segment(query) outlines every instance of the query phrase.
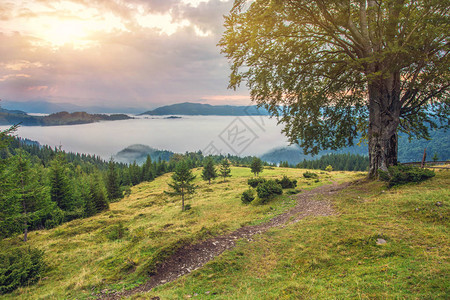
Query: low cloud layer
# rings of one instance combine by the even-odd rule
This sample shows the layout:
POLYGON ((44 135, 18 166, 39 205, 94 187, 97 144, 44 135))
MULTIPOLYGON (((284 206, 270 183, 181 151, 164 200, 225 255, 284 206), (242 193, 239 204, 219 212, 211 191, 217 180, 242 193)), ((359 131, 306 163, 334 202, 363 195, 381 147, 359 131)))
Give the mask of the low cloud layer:
POLYGON ((232 5, 231 1, 212 0, 208 1, 146 0, 68 0, 56 1, 44 0, 26 1, 10 1, 0 3, 0 99, 15 101, 36 99, 85 105, 133 106, 150 108, 164 104, 188 101, 199 101, 213 103, 225 103, 248 104, 248 96, 244 89, 237 92, 227 90, 229 69, 227 62, 216 45, 222 33, 223 15, 227 14, 232 5))

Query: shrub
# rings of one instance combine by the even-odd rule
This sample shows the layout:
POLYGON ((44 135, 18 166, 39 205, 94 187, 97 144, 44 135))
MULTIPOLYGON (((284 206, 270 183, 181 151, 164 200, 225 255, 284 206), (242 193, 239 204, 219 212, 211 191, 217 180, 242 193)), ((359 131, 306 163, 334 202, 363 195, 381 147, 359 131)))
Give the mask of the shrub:
POLYGON ((297 184, 297 180, 290 180, 285 174, 281 180, 277 179, 276 180, 275 179, 276 183, 280 184, 283 189, 291 188, 295 188, 297 184))
POLYGON ((312 172, 306 171, 308 172, 303 173, 303 177, 306 178, 318 178, 318 174, 312 172))
POLYGON ((125 226, 121 223, 116 224, 118 225, 114 225, 110 227, 109 228, 109 233, 107 233, 107 238, 111 241, 113 241, 118 240, 123 238, 127 235, 128 231, 128 228, 124 227, 125 226))
POLYGON ((412 182, 420 182, 435 176, 434 171, 428 169, 424 169, 413 166, 403 165, 399 165, 395 166, 388 167, 388 172, 386 172, 379 170, 379 179, 388 182, 389 187, 400 185, 412 182))
POLYGON ((288 196, 289 195, 293 195, 297 194, 301 192, 301 190, 295 189, 291 189, 287 191, 288 196))
POLYGON ((282 193, 282 187, 276 181, 272 180, 269 180, 265 182, 258 185, 256 189, 258 197, 262 200, 262 203, 265 203, 269 199, 275 195, 281 195, 282 193))
POLYGON ((255 188, 260 184, 265 182, 267 181, 263 178, 250 178, 252 179, 248 179, 247 184, 254 188, 255 188))
POLYGON ((7 253, 0 253, 0 294, 10 293, 19 287, 28 285, 36 282, 40 276, 46 269, 46 265, 44 261, 44 252, 38 249, 28 248, 23 249, 13 249, 15 250, 7 253))
POLYGON ((328 165, 325 169, 325 171, 329 172, 333 171, 333 167, 330 165, 328 165))
POLYGON ((251 189, 247 189, 249 190, 244 191, 241 197, 241 201, 245 204, 247 204, 251 202, 255 199, 255 195, 253 190, 251 189))

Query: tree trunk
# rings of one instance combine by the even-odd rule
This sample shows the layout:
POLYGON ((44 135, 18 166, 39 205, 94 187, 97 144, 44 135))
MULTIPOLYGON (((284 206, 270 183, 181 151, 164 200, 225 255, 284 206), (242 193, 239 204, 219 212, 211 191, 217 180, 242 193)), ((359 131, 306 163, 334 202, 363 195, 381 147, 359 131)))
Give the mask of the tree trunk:
POLYGON ((374 82, 369 84, 369 127, 368 131, 369 157, 370 164, 369 167, 369 178, 375 179, 378 178, 378 170, 388 171, 388 167, 397 164, 398 150, 398 139, 397 130, 399 123, 400 110, 401 106, 399 98, 400 94, 397 82, 400 82, 396 75, 392 77, 374 82))
POLYGON ((184 211, 185 210, 184 205, 184 198, 185 194, 184 196, 184 191, 182 188, 182 195, 181 193, 182 197, 182 211, 184 211))

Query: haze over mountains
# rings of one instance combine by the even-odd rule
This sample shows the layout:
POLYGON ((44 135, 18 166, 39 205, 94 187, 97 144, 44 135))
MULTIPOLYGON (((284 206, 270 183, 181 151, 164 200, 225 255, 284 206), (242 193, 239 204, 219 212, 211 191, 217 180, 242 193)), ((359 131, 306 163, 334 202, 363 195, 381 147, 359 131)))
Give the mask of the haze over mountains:
POLYGON ((34 101, 12 101, 2 100, 0 104, 4 109, 13 110, 19 110, 24 111, 28 113, 35 113, 50 114, 63 111, 72 112, 78 112, 82 111, 93 114, 106 113, 122 113, 137 114, 142 112, 143 108, 129 107, 117 107, 105 105, 101 106, 85 106, 77 105, 70 103, 53 103, 51 102, 38 100, 34 101))
POLYGON ((230 116, 260 115, 268 115, 267 110, 254 106, 242 106, 220 105, 215 105, 195 103, 185 102, 161 107, 143 113, 140 115, 207 115, 230 116))

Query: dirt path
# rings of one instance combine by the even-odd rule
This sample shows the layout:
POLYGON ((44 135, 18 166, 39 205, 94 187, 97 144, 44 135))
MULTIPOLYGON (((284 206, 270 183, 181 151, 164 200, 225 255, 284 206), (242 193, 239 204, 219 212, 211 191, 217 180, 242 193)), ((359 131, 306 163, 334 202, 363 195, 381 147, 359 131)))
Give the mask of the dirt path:
POLYGON ((314 199, 314 195, 325 194, 333 194, 347 187, 349 183, 339 185, 335 184, 322 186, 313 190, 303 192, 293 196, 297 199, 297 203, 295 207, 263 224, 242 227, 226 235, 220 236, 203 241, 197 244, 189 245, 181 248, 173 255, 166 260, 157 270, 156 275, 150 277, 146 283, 130 290, 109 294, 99 295, 99 299, 119 299, 130 296, 137 293, 146 292, 157 286, 173 281, 179 277, 189 273, 199 268, 222 253, 226 250, 234 247, 237 240, 245 238, 250 240, 253 235, 264 232, 273 227, 285 226, 289 224, 294 223, 308 216, 325 216, 332 215, 334 211, 330 202, 323 200, 318 200, 314 199))

